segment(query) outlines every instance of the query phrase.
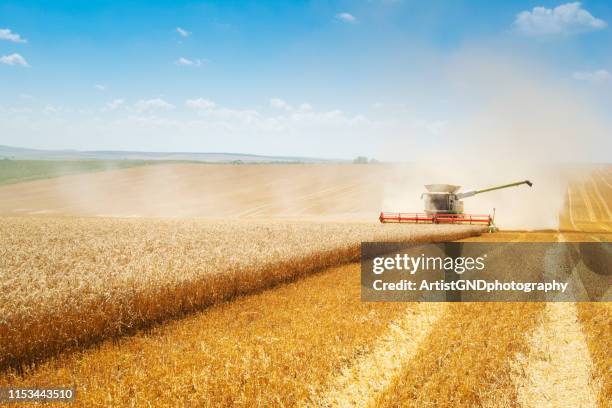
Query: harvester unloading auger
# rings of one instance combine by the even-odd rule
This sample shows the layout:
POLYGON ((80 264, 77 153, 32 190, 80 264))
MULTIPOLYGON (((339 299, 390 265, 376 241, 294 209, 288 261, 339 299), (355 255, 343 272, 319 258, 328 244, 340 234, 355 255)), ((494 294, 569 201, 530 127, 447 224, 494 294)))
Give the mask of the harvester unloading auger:
POLYGON ((381 223, 415 223, 476 224, 485 225, 494 228, 494 215, 468 214, 464 214, 463 209, 463 198, 471 197, 478 194, 525 184, 531 187, 533 183, 528 180, 477 190, 474 190, 462 193, 458 193, 462 186, 443 184, 435 184, 425 185, 427 191, 420 196, 424 199, 425 209, 425 213, 409 213, 381 212, 379 219, 381 223))

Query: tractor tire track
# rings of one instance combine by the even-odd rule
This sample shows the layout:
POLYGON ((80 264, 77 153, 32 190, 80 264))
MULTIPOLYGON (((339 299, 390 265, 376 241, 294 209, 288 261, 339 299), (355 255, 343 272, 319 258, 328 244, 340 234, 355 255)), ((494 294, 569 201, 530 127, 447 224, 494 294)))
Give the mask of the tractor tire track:
POLYGON ((593 189, 593 191, 596 197, 598 204, 602 210, 602 212, 605 212, 606 218, 607 221, 612 220, 612 213, 597 184, 594 178, 593 179, 592 177, 591 182, 593 189))
MULTIPOLYGON (((596 407, 600 384, 593 380, 594 367, 575 303, 553 302, 547 304, 540 322, 529 339, 530 348, 527 354, 519 354, 514 363, 514 380, 517 386, 517 399, 522 407, 596 407)), ((566 235, 560 234, 556 237, 559 242, 568 242, 566 235)))
POLYGON ((316 406, 331 407, 366 407, 372 404, 378 393, 384 391, 401 369, 404 363, 412 358, 416 353, 420 344, 424 340, 438 320, 444 313, 447 306, 443 303, 419 303, 416 309, 411 309, 399 320, 392 323, 386 334, 377 339, 372 353, 364 356, 356 361, 352 366, 345 368, 335 380, 328 391, 316 402, 316 406))
POLYGON ((599 176, 605 185, 606 184, 611 190, 612 188, 612 184, 607 180, 606 175, 604 171, 600 169, 596 173, 600 174, 599 175, 599 176))
POLYGON ((530 349, 527 355, 519 355, 516 360, 516 367, 517 399, 522 407, 596 407, 599 384, 592 382, 593 365, 582 329, 577 316, 576 304, 555 302, 547 304, 541 324, 537 327, 529 341, 530 349))
POLYGON ((578 231, 579 231, 579 229, 576 225, 574 220, 573 211, 573 207, 572 192, 570 187, 568 184, 567 188, 568 204, 568 211, 570 223, 572 226, 573 230, 578 231))
POLYGON ((378 407, 498 407, 517 406, 515 387, 510 370, 511 358, 517 353, 526 351, 528 347, 524 333, 530 333, 543 310, 542 303, 464 303, 447 305, 448 311, 423 341, 414 357, 406 362, 387 388, 379 394, 371 405, 378 407))
POLYGON ((598 172, 595 171, 591 174, 590 183, 592 187, 591 191, 598 206, 601 210, 602 215, 598 225, 601 229, 607 232, 612 231, 610 225, 612 222, 612 211, 609 206, 607 200, 610 196, 605 193, 606 189, 612 188, 612 185, 607 181, 602 172, 599 176, 600 179, 606 186, 598 182, 597 178, 598 172), (602 188, 604 192, 602 194, 602 188))
POLYGON ((595 216, 594 209, 591 202, 589 198, 584 184, 580 184, 579 191, 583 202, 586 208, 586 213, 587 211, 589 221, 594 222, 598 221, 597 220, 595 216))
POLYGON ((599 392, 598 403, 601 408, 609 408, 612 400, 612 359, 610 359, 610 351, 612 348, 612 303, 608 302, 588 303, 584 302, 577 305, 578 315, 584 330, 589 348, 590 353, 595 365, 597 375, 602 386, 599 392))

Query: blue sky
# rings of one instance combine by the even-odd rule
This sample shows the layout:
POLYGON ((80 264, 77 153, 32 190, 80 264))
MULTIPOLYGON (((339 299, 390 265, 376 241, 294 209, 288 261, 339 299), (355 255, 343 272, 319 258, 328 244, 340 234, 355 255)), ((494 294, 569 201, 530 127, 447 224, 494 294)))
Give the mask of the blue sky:
MULTIPOLYGON (((373 156, 396 159, 398 146, 418 152, 459 140, 477 144, 467 136, 493 129, 508 133, 507 124, 524 121, 519 128, 531 131, 530 112, 514 112, 521 94, 502 97, 497 111, 491 112, 491 88, 512 84, 528 98, 547 106, 540 116, 550 118, 578 115, 566 138, 578 137, 586 131, 596 134, 592 143, 606 140, 612 109, 612 7, 605 0, 574 3, 543 1, 532 2, 368 0, 364 1, 243 2, 113 1, 0 1, 0 144, 45 148, 59 148, 176 151, 218 151, 334 157, 373 156), (478 125, 484 115, 498 119, 483 128, 478 125), (580 104, 557 105, 559 100, 580 100, 580 104)), ((533 125, 535 137, 548 141, 558 129, 533 125)))

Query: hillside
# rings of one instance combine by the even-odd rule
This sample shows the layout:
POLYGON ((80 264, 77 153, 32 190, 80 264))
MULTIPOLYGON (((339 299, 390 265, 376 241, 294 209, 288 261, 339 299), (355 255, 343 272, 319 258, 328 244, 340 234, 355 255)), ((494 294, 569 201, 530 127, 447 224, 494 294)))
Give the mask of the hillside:
POLYGON ((158 152, 136 151, 91 151, 69 150, 55 150, 33 149, 0 145, 0 159, 5 158, 16 160, 147 160, 170 161, 196 161, 220 163, 242 162, 251 163, 283 162, 292 163, 310 163, 339 162, 343 160, 333 160, 305 157, 283 156, 274 156, 234 153, 220 152, 158 152))

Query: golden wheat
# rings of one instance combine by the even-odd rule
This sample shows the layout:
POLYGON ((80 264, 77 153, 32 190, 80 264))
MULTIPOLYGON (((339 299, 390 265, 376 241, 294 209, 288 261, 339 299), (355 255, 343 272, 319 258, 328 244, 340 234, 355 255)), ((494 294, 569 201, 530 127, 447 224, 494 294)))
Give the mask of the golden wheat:
POLYGON ((384 303, 360 302, 360 264, 349 264, 277 288, 215 306, 182 320, 159 326, 148 332, 121 339, 117 342, 107 341, 98 348, 47 361, 24 376, 8 373, 0 374, 0 386, 24 387, 31 384, 52 385, 70 384, 76 386, 78 395, 75 405, 81 407, 111 406, 204 407, 300 406, 311 396, 326 389, 332 378, 357 357, 367 355, 377 337, 397 317, 405 314, 414 305, 396 302, 384 303))
POLYGON ((42 358, 68 348, 79 348, 108 337, 118 336, 169 318, 175 317, 230 298, 265 288, 333 265, 358 259, 361 240, 418 241, 455 239, 478 233, 479 228, 448 226, 395 226, 370 223, 345 223, 173 220, 34 218, 2 218, 0 232, 0 367, 15 366, 42 358))

